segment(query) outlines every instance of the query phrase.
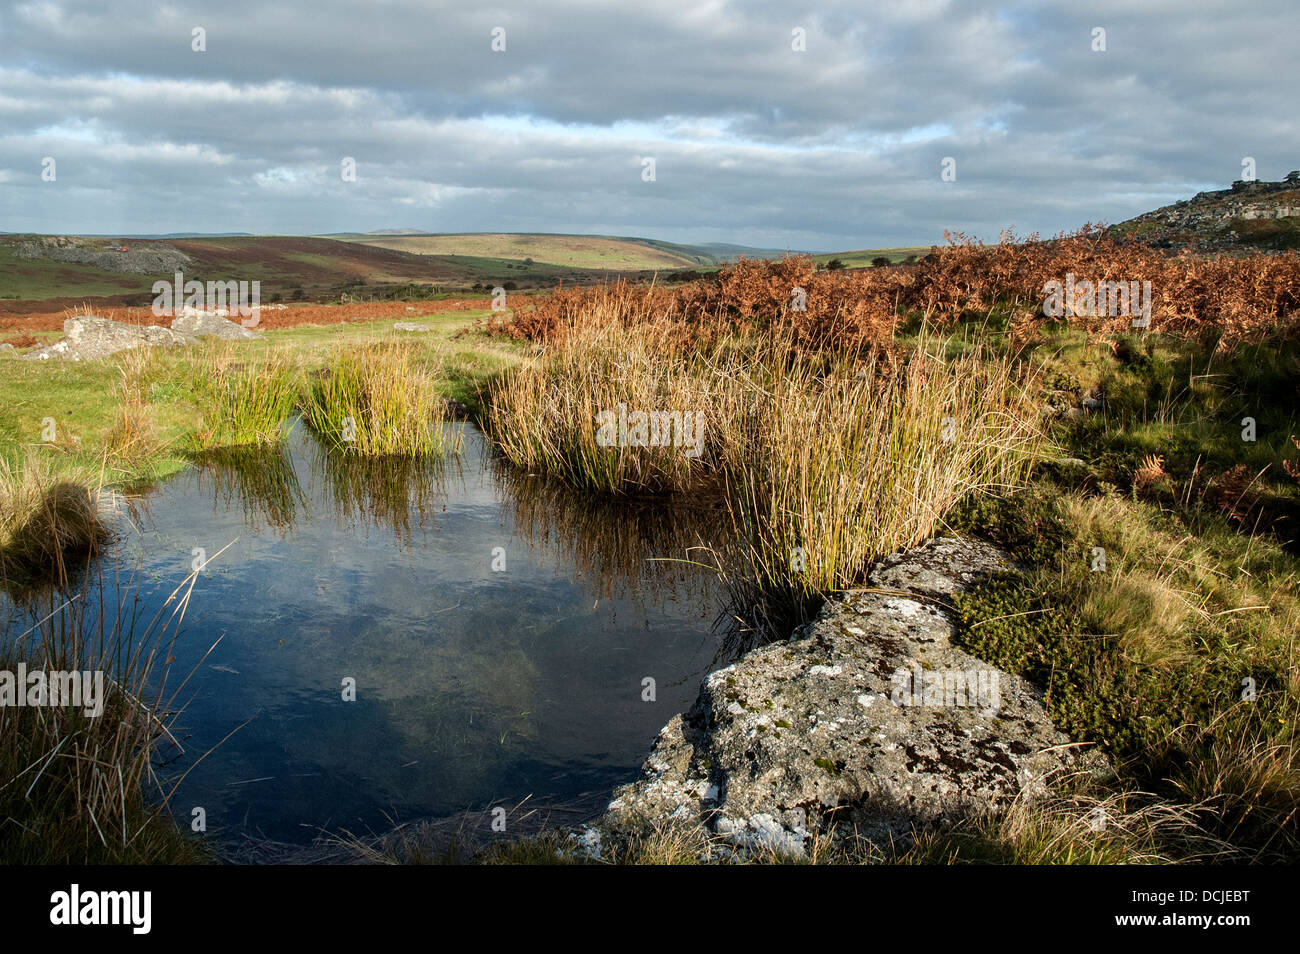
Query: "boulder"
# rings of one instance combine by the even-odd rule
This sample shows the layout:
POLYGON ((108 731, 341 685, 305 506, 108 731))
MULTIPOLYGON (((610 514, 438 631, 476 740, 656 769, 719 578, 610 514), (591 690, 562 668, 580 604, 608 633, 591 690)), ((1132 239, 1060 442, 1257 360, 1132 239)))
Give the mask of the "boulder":
POLYGON ((398 322, 394 324, 394 330, 408 332, 427 332, 431 330, 429 326, 423 324, 411 322, 398 322))
POLYGON ((948 825, 972 813, 998 809, 1017 799, 1043 795, 1055 774, 1080 770, 1103 774, 1110 770, 1104 758, 1072 743, 1053 726, 1033 685, 996 669, 951 644, 950 595, 991 573, 1010 568, 1004 555, 988 544, 942 537, 876 564, 864 588, 832 598, 814 621, 798 629, 789 640, 768 645, 709 675, 693 708, 671 720, 658 736, 639 780, 618 790, 596 829, 609 835, 650 822, 698 826, 744 850, 763 849, 800 857, 819 834, 838 839, 861 837, 880 845, 906 845, 916 825, 948 825))
POLYGON ((77 361, 99 359, 124 350, 140 347, 177 347, 195 343, 196 339, 179 331, 158 326, 142 326, 120 322, 93 315, 68 318, 64 323, 65 338, 50 345, 22 355, 22 359, 35 360, 54 358, 77 361))
POLYGON ((197 311, 188 309, 173 319, 171 330, 196 338, 212 336, 222 339, 242 340, 247 339, 259 339, 263 337, 218 313, 197 311))

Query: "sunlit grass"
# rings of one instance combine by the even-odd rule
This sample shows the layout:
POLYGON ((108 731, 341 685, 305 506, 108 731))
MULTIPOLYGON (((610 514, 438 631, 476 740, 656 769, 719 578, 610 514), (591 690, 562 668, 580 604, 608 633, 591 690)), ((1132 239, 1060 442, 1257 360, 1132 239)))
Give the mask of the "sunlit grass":
POLYGON ((445 401, 441 398, 436 371, 418 359, 415 349, 398 340, 364 346, 334 349, 326 365, 310 374, 301 398, 302 417, 334 451, 366 457, 388 455, 437 455, 460 452, 460 429, 446 426, 449 418, 445 401))

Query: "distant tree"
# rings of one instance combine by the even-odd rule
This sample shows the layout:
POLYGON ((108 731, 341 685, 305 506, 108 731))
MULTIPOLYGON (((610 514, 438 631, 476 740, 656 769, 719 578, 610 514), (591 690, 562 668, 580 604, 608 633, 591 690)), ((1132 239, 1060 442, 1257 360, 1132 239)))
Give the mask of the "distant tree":
POLYGON ((825 266, 827 270, 838 270, 843 269, 846 267, 843 261, 837 258, 833 258, 827 262, 825 266))
POLYGON ((871 265, 876 268, 889 267, 893 262, 886 256, 875 256, 871 261, 871 265))
POLYGON ((1285 177, 1284 181, 1294 183, 1298 180, 1300 180, 1300 171, 1290 171, 1285 177))
POLYGON ((305 296, 304 290, 300 285, 292 289, 291 300, 296 301, 300 301, 304 300, 305 296))
POLYGON ((530 267, 534 265, 534 260, 527 256, 524 260, 524 266, 530 267))

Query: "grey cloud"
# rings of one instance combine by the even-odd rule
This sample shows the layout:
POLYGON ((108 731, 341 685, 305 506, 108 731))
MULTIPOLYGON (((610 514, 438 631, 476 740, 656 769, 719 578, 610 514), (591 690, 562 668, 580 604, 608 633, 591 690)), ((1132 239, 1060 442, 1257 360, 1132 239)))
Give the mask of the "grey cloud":
POLYGON ((1255 156, 1263 178, 1300 166, 1294 97, 1300 72, 1291 48, 1296 16, 1288 3, 1097 3, 1086 9, 1026 2, 805 3, 543 2, 481 6, 405 2, 223 3, 51 0, 0 8, 0 214, 6 230, 113 232, 204 230, 315 232, 409 226, 441 231, 587 231, 823 249, 938 242, 945 227, 994 238, 1003 227, 1050 233, 1099 219, 1113 221, 1239 176, 1242 156, 1255 156), (344 184, 337 172, 343 155, 357 158, 359 181, 344 184), (57 183, 40 182, 40 159, 50 154, 60 163, 57 183), (957 182, 939 182, 939 162, 948 155, 957 160, 957 182), (208 53, 189 50, 193 26, 207 28, 208 53), (492 27, 507 28, 507 53, 489 50, 492 27), (640 157, 656 157, 657 181, 640 181, 640 157), (807 29, 808 53, 790 50, 792 28, 807 29), (1107 53, 1091 52, 1091 29, 1107 30, 1107 53))

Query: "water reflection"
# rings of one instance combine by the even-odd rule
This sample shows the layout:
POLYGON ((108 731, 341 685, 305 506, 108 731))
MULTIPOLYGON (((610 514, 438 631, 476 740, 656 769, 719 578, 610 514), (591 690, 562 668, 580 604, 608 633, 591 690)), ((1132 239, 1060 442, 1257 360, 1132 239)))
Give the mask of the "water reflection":
POLYGON ((721 497, 687 501, 666 499, 626 500, 580 493, 559 481, 520 471, 498 460, 492 470, 513 527, 531 548, 560 548, 599 598, 624 598, 649 590, 689 588, 698 600, 713 592, 712 575, 700 572, 700 564, 709 564, 726 527, 721 497))
POLYGON ((503 471, 475 429, 467 426, 464 454, 443 464, 397 459, 361 462, 328 452, 298 426, 280 452, 211 454, 195 468, 143 494, 120 520, 113 559, 138 568, 138 592, 103 573, 102 597, 152 612, 191 570, 196 547, 210 556, 230 545, 200 573, 174 655, 180 673, 194 672, 179 725, 187 755, 171 768, 188 773, 173 808, 186 821, 193 806, 205 807, 212 835, 231 842, 249 833, 300 844, 325 831, 386 829, 392 821, 444 816, 528 797, 553 804, 600 796, 634 775, 661 725, 692 702, 717 650, 711 627, 720 600, 708 570, 653 559, 686 557, 709 536, 707 512, 595 503, 558 486, 503 471), (642 696, 646 678, 656 681, 653 702, 642 696), (355 680, 355 701, 344 701, 345 680, 355 680), (196 758, 233 732, 228 740, 200 762, 196 758))
POLYGON ((245 525, 252 529, 271 528, 283 535, 293 531, 297 511, 308 503, 289 454, 282 445, 269 448, 247 446, 224 448, 208 451, 195 460, 200 490, 210 488, 214 506, 230 509, 236 501, 242 509, 245 525))

